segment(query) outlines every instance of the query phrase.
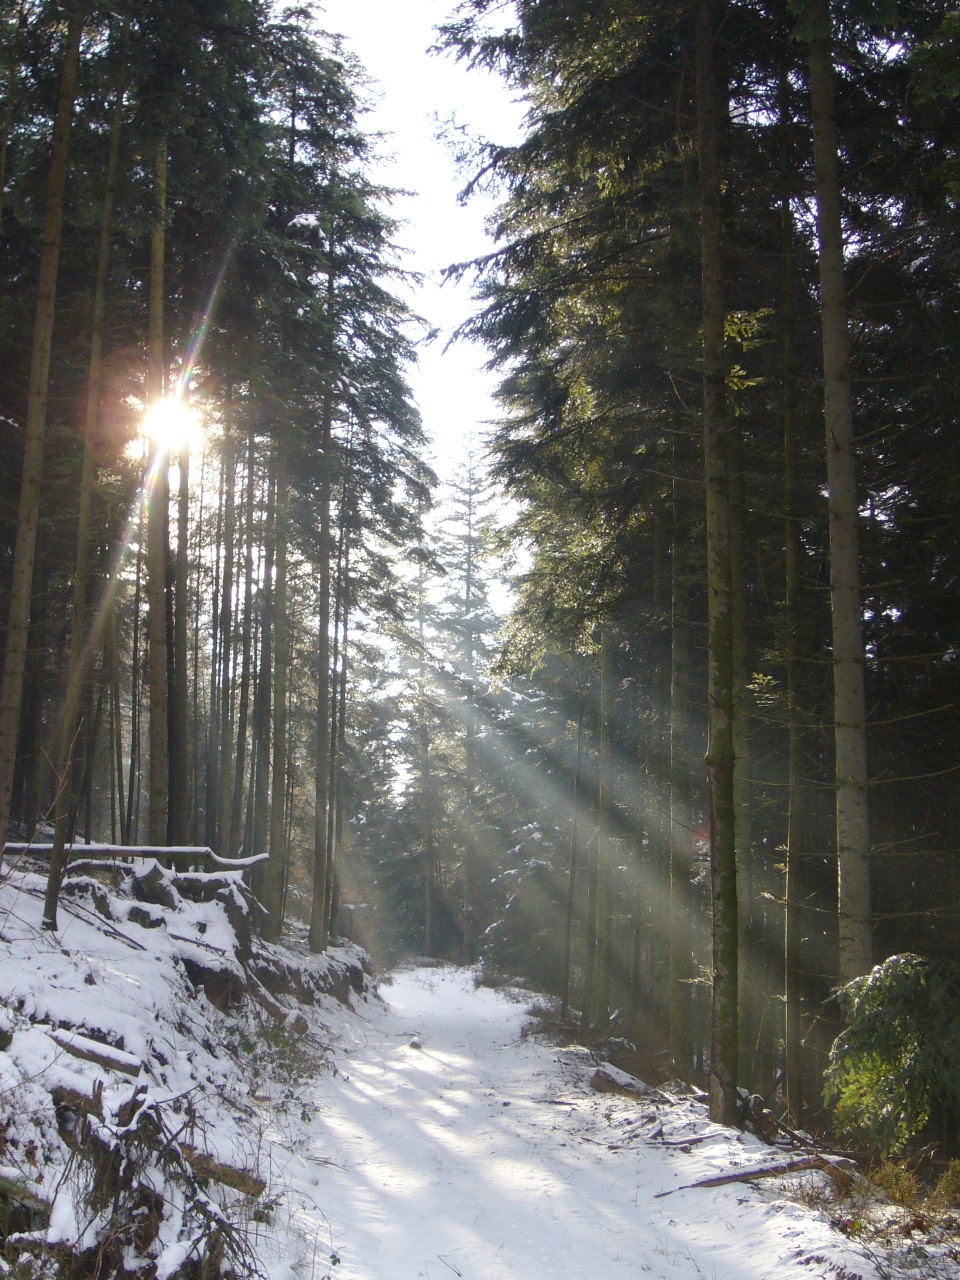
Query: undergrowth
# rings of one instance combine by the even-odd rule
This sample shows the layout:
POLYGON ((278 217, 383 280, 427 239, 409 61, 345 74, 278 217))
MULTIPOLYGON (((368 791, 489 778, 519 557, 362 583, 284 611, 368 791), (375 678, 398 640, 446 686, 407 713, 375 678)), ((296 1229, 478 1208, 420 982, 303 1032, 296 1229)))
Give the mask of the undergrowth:
POLYGON ((821 1174, 783 1184, 779 1193, 825 1213, 835 1228, 850 1239, 883 1280, 955 1280, 960 1271, 960 1161, 952 1160, 937 1178, 926 1181, 904 1163, 884 1159, 860 1172, 835 1169, 829 1178, 821 1174))

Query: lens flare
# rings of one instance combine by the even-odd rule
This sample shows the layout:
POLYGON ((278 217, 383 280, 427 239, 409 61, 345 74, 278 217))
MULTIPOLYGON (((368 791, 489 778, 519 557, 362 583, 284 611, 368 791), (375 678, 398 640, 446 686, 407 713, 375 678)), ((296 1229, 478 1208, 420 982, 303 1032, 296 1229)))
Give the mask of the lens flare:
POLYGON ((154 402, 146 407, 143 423, 143 431, 159 449, 168 454, 177 454, 185 448, 192 450, 202 441, 203 431, 199 416, 186 401, 178 397, 169 397, 154 402))

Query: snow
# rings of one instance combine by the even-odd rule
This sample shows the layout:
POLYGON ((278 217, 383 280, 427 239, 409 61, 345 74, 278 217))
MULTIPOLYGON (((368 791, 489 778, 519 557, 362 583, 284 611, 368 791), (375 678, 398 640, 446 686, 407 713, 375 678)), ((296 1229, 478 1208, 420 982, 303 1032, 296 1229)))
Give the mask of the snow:
MULTIPOLYGON (((77 1201, 70 1154, 51 1108, 52 1088, 102 1097, 103 1120, 87 1120, 112 1142, 133 1099, 156 1116, 170 1147, 188 1120, 194 1149, 267 1182, 260 1198, 210 1181, 206 1193, 243 1235, 254 1274, 277 1280, 503 1280, 781 1280, 878 1279, 875 1268, 798 1187, 824 1177, 814 1172, 711 1188, 693 1185, 709 1177, 783 1164, 787 1153, 709 1122, 702 1100, 687 1091, 649 1089, 606 1064, 609 1093, 590 1087, 599 1064, 585 1048, 560 1048, 532 1032, 529 994, 478 987, 472 970, 421 965, 400 968, 373 992, 354 994, 348 1007, 325 995, 302 1009, 310 1029, 304 1037, 265 1025, 259 1008, 221 1012, 185 975, 191 959, 216 956, 229 975, 242 968, 223 902, 185 902, 138 915, 122 892, 82 884, 65 904, 58 936, 40 930, 42 881, 27 872, 7 872, 0 888, 0 1121, 3 1172, 50 1207, 46 1239, 93 1243, 97 1227, 77 1201), (99 1062, 76 1056, 63 1046, 95 1053, 99 1062), (91 909, 98 892, 107 920, 91 909)), ((172 1277, 191 1252, 190 1206, 180 1184, 165 1189, 166 1213, 151 1247, 157 1277, 172 1277)), ((298 964, 335 969, 353 956, 336 950, 325 958, 296 957, 298 964)))

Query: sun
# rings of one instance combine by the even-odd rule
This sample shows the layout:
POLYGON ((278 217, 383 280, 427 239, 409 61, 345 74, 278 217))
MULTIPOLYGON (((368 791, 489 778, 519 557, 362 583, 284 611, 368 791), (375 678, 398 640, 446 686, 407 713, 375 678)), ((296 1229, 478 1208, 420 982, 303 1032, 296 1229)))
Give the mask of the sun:
POLYGON ((153 402, 145 408, 142 432, 161 450, 169 455, 176 455, 186 448, 193 452, 202 442, 204 433, 199 414, 181 397, 167 397, 153 402))

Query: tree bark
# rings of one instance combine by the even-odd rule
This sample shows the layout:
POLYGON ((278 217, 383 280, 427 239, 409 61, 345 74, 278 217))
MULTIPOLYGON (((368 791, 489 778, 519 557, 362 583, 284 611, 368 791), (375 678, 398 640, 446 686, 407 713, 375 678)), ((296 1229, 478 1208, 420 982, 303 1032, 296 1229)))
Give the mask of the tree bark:
POLYGON ((189 522, 189 445, 185 442, 179 452, 179 484, 177 514, 177 548, 173 564, 173 602, 174 614, 173 637, 173 700, 170 719, 171 747, 170 812, 168 826, 170 842, 175 845, 185 845, 189 841, 191 810, 189 719, 188 634, 189 555, 188 550, 189 522))
MULTIPOLYGON (((168 843, 169 744, 168 707, 168 652, 166 606, 167 592, 167 525, 169 494, 168 456, 165 446, 158 442, 153 446, 148 478, 147 578, 148 618, 149 726, 150 757, 148 838, 154 846, 168 843)), ((165 236, 167 175, 167 140, 164 136, 158 144, 155 157, 154 220, 151 239, 149 393, 152 400, 159 401, 163 397, 165 368, 163 327, 165 236)))
POLYGON ((866 732, 865 668, 862 625, 858 510, 849 364, 850 342, 845 278, 840 166, 834 95, 835 74, 832 59, 832 22, 829 0, 810 0, 808 19, 813 27, 807 50, 813 133, 823 359, 823 387, 829 517, 834 694, 836 815, 839 931, 839 978, 843 984, 867 972, 872 962, 870 858, 866 732))
POLYGON ((331 544, 332 444, 333 406, 332 393, 328 391, 324 403, 321 424, 322 471, 319 498, 319 562, 317 641, 317 663, 315 801, 313 886, 309 937, 310 950, 323 951, 326 939, 326 918, 328 896, 327 817, 330 804, 328 769, 331 745, 330 694, 330 648, 331 544))
POLYGON ((564 927, 563 962, 560 987, 561 1001, 560 1017, 563 1022, 568 1016, 570 1000, 573 922, 575 910, 579 855, 579 832, 582 779, 584 715, 585 711, 585 695, 582 685, 579 691, 576 736, 576 761, 572 801, 569 867, 564 927))
POLYGON ((7 180, 7 169, 8 147, 18 84, 18 73, 20 65, 22 36, 24 30, 27 4, 25 0, 20 0, 17 13, 17 23, 13 39, 9 49, 9 63, 6 76, 6 88, 3 115, 2 137, 0 137, 0 240, 3 235, 3 222, 4 202, 7 180))
POLYGON ((284 894, 287 869, 287 852, 285 836, 286 787, 288 770, 287 749, 287 693, 288 639, 287 606, 288 494, 288 448, 284 424, 280 429, 276 447, 276 537, 273 620, 273 741, 270 814, 270 857, 267 867, 264 905, 268 913, 264 928, 265 937, 276 940, 282 928, 284 894))
POLYGON ((112 619, 113 582, 109 585, 106 606, 97 612, 88 636, 88 618, 92 503, 95 477, 94 438, 99 420, 101 377, 101 360, 109 262, 122 125, 130 12, 127 8, 122 32, 121 71, 113 113, 104 191, 93 306, 83 431, 83 449, 78 504, 77 540, 73 598, 73 622, 68 653, 66 689, 60 727, 53 845, 46 884, 43 920, 45 929, 56 930, 60 887, 66 864, 65 845, 72 802, 72 754, 79 723, 79 714, 83 685, 108 619, 112 619))
POLYGON ((803 1122, 802 1024, 801 1019, 802 984, 800 978, 802 819, 801 795, 802 721, 800 709, 801 669, 800 658, 801 514, 798 493, 796 419, 794 404, 796 385, 794 273, 793 250, 795 231, 791 205, 790 176, 793 168, 789 134, 791 115, 786 98, 788 84, 786 68, 780 70, 781 185, 781 223, 783 387, 785 600, 787 757, 787 831, 786 838, 783 921, 784 931, 784 1087, 789 1123, 796 1128, 803 1122))
POLYGON ((252 666, 253 575, 254 557, 253 509, 255 494, 255 457, 252 432, 247 450, 244 552, 244 597, 241 626, 240 687, 238 702, 234 782, 229 837, 227 841, 227 848, 234 851, 239 845, 246 757, 252 666))
POLYGON ((690 815, 687 800, 686 771, 688 767, 690 702, 689 675, 689 591, 688 568, 691 535, 688 490, 692 480, 693 463, 690 442, 678 423, 674 433, 673 538, 671 561, 671 633, 670 712, 668 733, 669 837, 669 1038, 671 1057, 685 1079, 689 1077, 693 1063, 691 1028, 692 964, 692 942, 688 906, 691 878, 690 856, 690 815))
POLYGON ((614 692, 613 629, 610 620, 604 620, 601 627, 600 650, 600 748, 599 769, 597 974, 596 1021, 599 1026, 608 1021, 611 1013, 613 966, 613 836, 614 812, 613 808, 614 770, 613 734, 614 728, 614 692))
POLYGON ((40 266, 32 350, 16 543, 11 577, 3 671, 0 680, 0 857, 7 837, 18 740, 43 471, 43 450, 57 283, 67 172, 70 129, 78 76, 85 6, 76 4, 67 29, 52 144, 40 255, 40 266))
POLYGON ((703 421, 706 498, 708 618, 708 724, 707 771, 710 799, 713 984, 711 1029, 710 1108, 711 1118, 726 1125, 737 1123, 738 952, 733 720, 734 716, 731 557, 728 449, 729 420, 725 392, 724 328, 725 318, 721 257, 722 245, 720 212, 721 180, 717 119, 719 113, 714 60, 716 24, 713 0, 698 0, 696 22, 697 127, 700 176, 703 337, 703 421))
POLYGON ((232 856, 233 851, 229 843, 230 819, 233 801, 232 774, 233 723, 232 716, 232 674, 234 670, 233 637, 234 624, 233 613, 236 502, 237 447, 231 423, 228 428, 224 442, 225 479, 223 569, 219 617, 220 629, 218 699, 219 722, 217 771, 218 787, 216 846, 223 856, 232 856))

